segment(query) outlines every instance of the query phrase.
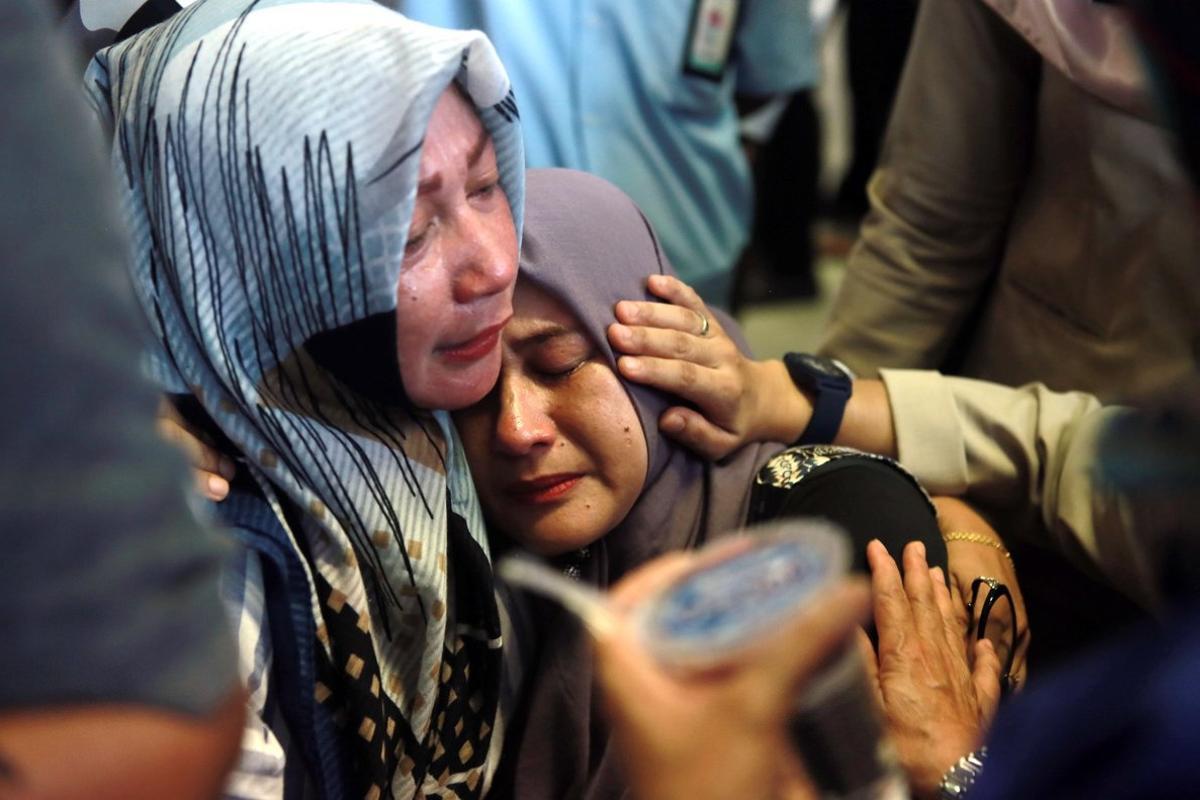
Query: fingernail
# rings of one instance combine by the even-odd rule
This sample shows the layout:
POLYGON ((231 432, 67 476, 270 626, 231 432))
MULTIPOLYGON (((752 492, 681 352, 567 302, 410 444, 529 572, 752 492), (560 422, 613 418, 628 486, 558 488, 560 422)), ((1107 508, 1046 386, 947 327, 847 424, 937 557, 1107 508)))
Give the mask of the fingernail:
POLYGON ((667 433, 678 433, 682 431, 684 427, 684 421, 682 417, 676 414, 672 414, 663 418, 660 424, 660 428, 667 433))
POLYGON ((945 583, 945 579, 943 571, 940 567, 934 567, 929 571, 934 579, 943 583, 945 583))
POLYGON ((926 560, 926 550, 923 542, 915 541, 914 544, 914 549, 916 553, 922 560, 926 560))
POLYGON ((623 302, 621 305, 620 313, 628 322, 636 321, 639 316, 639 309, 636 304, 623 302))
POLYGON ((640 360, 634 357, 624 356, 619 361, 619 365, 623 372, 630 374, 635 374, 641 371, 642 367, 640 360))
POLYGON ((207 480, 208 491, 213 495, 225 495, 228 491, 228 485, 227 481, 219 477, 210 475, 207 480))

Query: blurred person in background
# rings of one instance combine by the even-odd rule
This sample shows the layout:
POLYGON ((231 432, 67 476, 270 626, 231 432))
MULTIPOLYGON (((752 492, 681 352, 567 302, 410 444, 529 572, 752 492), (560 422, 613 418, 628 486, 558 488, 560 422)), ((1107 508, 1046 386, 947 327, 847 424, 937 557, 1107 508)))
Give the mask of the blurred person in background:
POLYGON ((1195 254, 1200 247, 1191 194, 1163 114, 1156 110, 1125 12, 1118 4, 1064 0, 932 0, 922 3, 880 164, 871 182, 871 205, 821 348, 864 378, 885 367, 934 369, 1014 385, 1040 380, 1056 391, 1085 391, 1111 403, 1153 395, 1196 371, 1200 325, 1200 286, 1195 279, 1195 254))
POLYGON ((66 42, 52 32, 50 10, 39 0, 11 0, 0 10, 0 65, 5 122, 0 128, 0 234, 6 266, 0 273, 0 380, 5 405, 0 424, 0 584, 5 611, 0 667, 0 797, 202 798, 215 796, 237 752, 244 702, 237 678, 235 650, 219 595, 219 570, 232 552, 189 511, 182 458, 159 440, 152 423, 159 394, 138 374, 142 338, 124 266, 129 248, 116 212, 116 195, 72 73, 66 42))
MULTIPOLYGON (((871 211, 864 221, 819 351, 844 362, 861 377, 873 377, 881 367, 932 369, 1017 386, 1040 381, 1053 391, 1082 391, 1106 404, 1135 402, 1159 393, 1196 371, 1200 333, 1200 285, 1195 276, 1195 255, 1200 247, 1190 191, 1164 117, 1155 105, 1122 4, 1065 0, 930 0, 922 2, 878 169, 870 184, 871 211)), ((1042 639, 1035 655, 1053 662, 1108 628, 1138 618, 1143 609, 1036 545, 1049 537, 980 490, 967 495, 1004 535, 1022 571, 1034 627, 1056 635, 1042 639)))
POLYGON ((815 297, 818 289, 814 273, 816 255, 811 229, 817 213, 820 154, 820 125, 812 91, 805 90, 783 99, 777 123, 763 141, 746 145, 751 148, 756 192, 753 237, 739 266, 735 281, 732 309, 736 314, 748 304, 788 299, 815 297))

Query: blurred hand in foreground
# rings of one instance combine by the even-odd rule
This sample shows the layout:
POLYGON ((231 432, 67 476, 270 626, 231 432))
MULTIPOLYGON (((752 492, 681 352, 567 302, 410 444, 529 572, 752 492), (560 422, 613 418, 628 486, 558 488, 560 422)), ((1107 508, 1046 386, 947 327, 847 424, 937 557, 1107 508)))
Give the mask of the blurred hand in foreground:
POLYGON ((816 798, 788 738, 786 727, 804 683, 854 632, 869 612, 869 593, 864 582, 850 579, 829 590, 812 608, 779 628, 774 635, 718 668, 699 672, 675 672, 662 667, 646 649, 632 623, 632 611, 640 601, 667 585, 695 562, 695 554, 676 553, 660 558, 626 577, 613 590, 612 599, 619 615, 615 628, 598 636, 596 650, 598 670, 616 742, 627 769, 635 797, 658 800, 746 797, 816 798))

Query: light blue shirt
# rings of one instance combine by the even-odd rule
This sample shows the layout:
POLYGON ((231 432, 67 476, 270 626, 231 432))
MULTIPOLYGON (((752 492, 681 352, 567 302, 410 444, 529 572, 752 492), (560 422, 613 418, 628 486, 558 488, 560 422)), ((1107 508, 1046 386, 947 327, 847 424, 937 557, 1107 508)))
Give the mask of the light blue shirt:
POLYGON ((673 265, 710 300, 726 304, 732 268, 747 242, 753 206, 752 177, 740 143, 735 94, 764 96, 795 91, 815 84, 817 67, 808 0, 741 0, 728 67, 719 81, 684 73, 683 66, 697 0, 392 0, 398 9, 415 19, 444 27, 481 28, 491 37, 512 79, 522 117, 528 167, 559 166, 585 170, 608 179, 631 196, 653 224, 673 265))

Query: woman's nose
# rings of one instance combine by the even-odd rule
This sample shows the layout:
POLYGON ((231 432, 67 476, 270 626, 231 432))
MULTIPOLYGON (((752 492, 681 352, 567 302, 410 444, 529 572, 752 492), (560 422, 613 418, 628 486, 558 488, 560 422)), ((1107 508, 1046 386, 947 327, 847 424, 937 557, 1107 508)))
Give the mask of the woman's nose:
POLYGON ((552 446, 557 434, 556 427, 551 414, 536 389, 517 381, 506 381, 502 379, 495 435, 496 449, 501 453, 512 456, 525 456, 538 448, 552 446))
POLYGON ((453 287, 453 298, 456 303, 465 304, 508 291, 514 284, 517 274, 517 259, 514 224, 509 215, 503 215, 504 219, 497 219, 491 215, 472 211, 456 227, 455 262, 452 266, 454 278, 453 287))

